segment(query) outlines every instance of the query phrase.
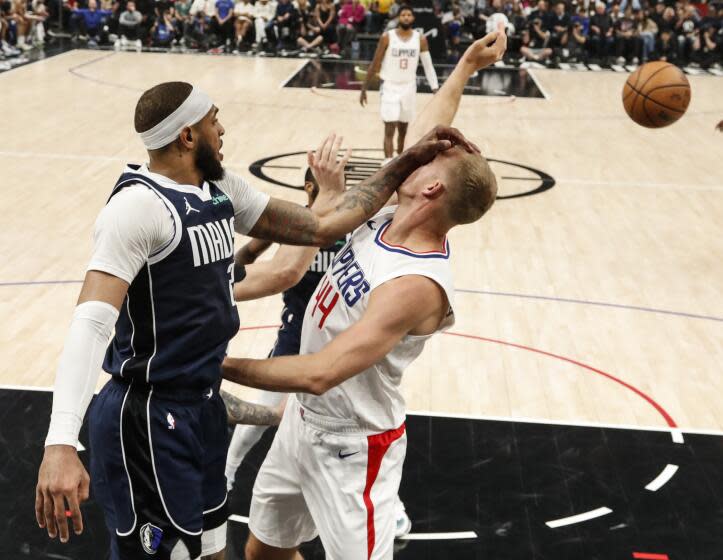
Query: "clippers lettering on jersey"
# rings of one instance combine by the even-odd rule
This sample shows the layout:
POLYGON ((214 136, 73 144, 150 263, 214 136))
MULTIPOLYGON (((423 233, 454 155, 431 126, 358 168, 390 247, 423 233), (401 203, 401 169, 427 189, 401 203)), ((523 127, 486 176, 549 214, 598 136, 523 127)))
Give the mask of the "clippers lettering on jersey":
POLYGON ((392 57, 417 57, 417 49, 401 48, 392 48, 392 57))
POLYGON ((370 291, 370 285, 365 279, 363 271, 357 262, 352 248, 349 247, 334 260, 332 271, 332 275, 336 278, 337 287, 343 296, 346 303, 349 307, 353 307, 361 298, 364 294, 370 291))
POLYGON ((234 226, 234 218, 233 217, 186 228, 191 242, 194 264, 197 267, 218 261, 233 256, 234 244, 233 236, 234 226))

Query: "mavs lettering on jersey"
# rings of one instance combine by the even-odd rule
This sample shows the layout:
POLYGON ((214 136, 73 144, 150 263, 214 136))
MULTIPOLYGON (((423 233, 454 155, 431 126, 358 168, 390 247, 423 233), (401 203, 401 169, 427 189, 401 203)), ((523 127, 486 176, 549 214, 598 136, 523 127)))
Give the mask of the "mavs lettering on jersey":
POLYGON ((234 217, 228 219, 224 219, 213 222, 198 225, 187 228, 192 247, 194 266, 197 267, 228 258, 233 256, 233 246, 234 217))
POLYGON ((337 288, 344 298, 345 302, 349 307, 353 307, 361 298, 366 293, 370 291, 370 285, 365 279, 363 271, 357 262, 351 246, 348 246, 333 262, 332 274, 336 279, 337 288))

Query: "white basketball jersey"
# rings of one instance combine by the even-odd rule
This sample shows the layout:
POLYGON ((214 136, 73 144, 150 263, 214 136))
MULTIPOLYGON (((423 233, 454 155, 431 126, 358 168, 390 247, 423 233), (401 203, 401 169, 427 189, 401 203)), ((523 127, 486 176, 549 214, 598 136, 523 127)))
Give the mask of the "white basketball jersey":
POLYGON ((400 40, 396 28, 388 32, 389 40, 389 44, 386 50, 383 60, 380 75, 382 80, 391 82, 400 83, 416 82, 416 77, 417 69, 420 53, 420 33, 414 30, 410 39, 406 41, 400 40))
MULTIPOLYGON (((454 291, 449 256, 449 245, 446 240, 442 251, 415 253, 403 247, 392 245, 384 241, 384 233, 390 224, 396 210, 395 206, 382 209, 374 218, 353 232, 347 244, 338 254, 317 287, 306 309, 301 336, 300 355, 318 352, 333 339, 359 321, 366 310, 371 293, 375 288, 392 279, 407 275, 419 275, 431 278, 444 290, 450 306, 448 313, 439 330, 446 329, 454 323, 453 302, 454 291)), ((417 336, 407 335, 379 362, 320 396, 298 393, 297 398, 305 408, 324 416, 355 421, 359 426, 372 432, 380 432, 396 428, 405 421, 405 403, 399 388, 403 370, 422 353, 425 342, 433 335, 417 336)))

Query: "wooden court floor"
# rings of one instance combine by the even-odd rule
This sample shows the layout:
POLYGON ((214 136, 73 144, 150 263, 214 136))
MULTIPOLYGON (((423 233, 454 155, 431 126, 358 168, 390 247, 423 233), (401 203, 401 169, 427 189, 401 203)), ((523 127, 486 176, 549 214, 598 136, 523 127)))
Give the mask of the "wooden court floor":
MULTIPOLYGON (((619 94, 626 76, 612 72, 586 73, 534 70, 534 77, 547 99, 464 98, 455 123, 491 157, 541 171, 553 178, 556 186, 539 194, 500 200, 482 222, 455 230, 451 235, 458 321, 451 333, 435 337, 404 378, 409 410, 446 414, 653 427, 719 432, 723 430, 723 181, 723 135, 713 130, 723 115, 723 78, 690 76, 693 95, 688 115, 668 129, 653 131, 635 126, 624 114, 619 94)), ((93 222, 125 162, 144 162, 144 149, 132 130, 132 110, 141 91, 163 80, 182 79, 200 85, 213 96, 226 130, 224 145, 225 164, 271 195, 301 201, 300 193, 252 177, 248 167, 259 159, 313 148, 330 130, 343 134, 353 148, 379 148, 382 132, 376 93, 366 109, 360 108, 354 91, 288 89, 280 86, 306 61, 159 54, 107 53, 77 50, 0 75, 3 141, 0 145, 0 384, 50 386, 91 247, 93 222)), ((238 305, 243 329, 231 344, 231 354, 261 357, 269 351, 278 321, 280 297, 238 305)), ((519 190, 521 168, 499 167, 503 195, 519 190)), ((276 170, 290 182, 300 181, 302 170, 276 170)), ((419 107, 430 97, 419 94, 419 107)))

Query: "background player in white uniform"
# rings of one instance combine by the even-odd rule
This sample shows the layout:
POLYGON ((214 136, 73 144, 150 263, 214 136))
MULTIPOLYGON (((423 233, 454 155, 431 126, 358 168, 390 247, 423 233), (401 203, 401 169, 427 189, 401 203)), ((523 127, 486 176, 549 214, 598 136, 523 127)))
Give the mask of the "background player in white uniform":
POLYGON ((408 124, 414 119, 416 96, 416 77, 418 62, 421 60, 427 80, 434 93, 439 88, 437 76, 432 61, 426 37, 412 27, 415 18, 411 7, 403 6, 399 11, 399 27, 384 33, 380 39, 372 62, 369 68, 361 91, 360 102, 363 107, 367 101, 367 89, 381 67, 380 75, 382 82, 380 88, 381 116, 385 125, 384 134, 384 150, 385 158, 390 158, 394 156, 393 140, 395 129, 397 133, 397 153, 403 153, 408 124))
MULTIPOLYGON (((404 401, 399 389, 402 372, 422 351, 425 341, 434 333, 454 323, 452 282, 446 234, 454 225, 475 222, 491 207, 496 194, 496 181, 484 158, 466 143, 439 154, 432 162, 416 171, 398 190, 399 205, 383 209, 371 220, 354 231, 317 288, 305 313, 300 355, 258 360, 226 358, 223 368, 224 378, 266 390, 297 391, 289 400, 280 428, 257 478, 252 498, 246 559, 298 559, 297 546, 319 534, 329 560, 384 559, 392 558, 394 498, 398 490, 406 447, 404 401)), ((420 127, 432 119, 451 122, 466 82, 471 73, 500 59, 506 46, 505 36, 492 33, 470 47, 448 81, 421 117, 420 127)), ((336 147, 330 151, 327 142, 311 165, 318 180, 342 182, 344 160, 336 164, 336 147)))

